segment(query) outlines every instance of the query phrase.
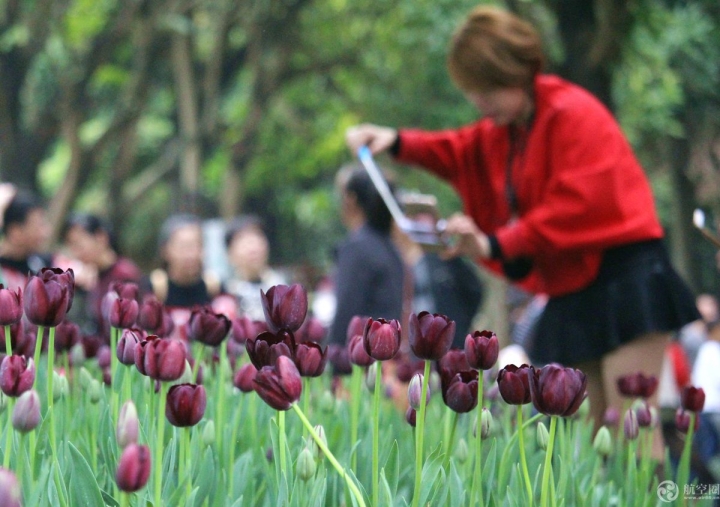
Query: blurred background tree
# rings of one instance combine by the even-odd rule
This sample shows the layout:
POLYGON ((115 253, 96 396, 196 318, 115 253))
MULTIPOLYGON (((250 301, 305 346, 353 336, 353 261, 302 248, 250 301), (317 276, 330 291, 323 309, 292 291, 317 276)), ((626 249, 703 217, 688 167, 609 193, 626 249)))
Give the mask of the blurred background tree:
MULTIPOLYGON (((454 127, 477 116, 451 84, 445 70, 445 52, 452 30, 478 1, 474 0, 0 0, 0 178, 41 192, 49 199, 56 232, 69 209, 90 210, 109 217, 118 229, 125 252, 147 267, 154 257, 158 224, 172 211, 194 211, 207 218, 249 212, 260 214, 268 225, 275 263, 326 268, 331 261, 332 244, 342 235, 333 186, 335 170, 352 158, 343 143, 344 128, 360 121, 435 128, 454 127)), ((692 230, 690 214, 698 204, 720 217, 720 89, 719 85, 720 7, 716 0, 592 0, 506 0, 505 5, 539 24, 550 56, 549 68, 591 89, 618 115, 653 181, 676 264, 697 290, 717 290, 714 251, 692 230)), ((437 194, 445 215, 459 208, 458 200, 448 187, 420 172, 394 166, 404 188, 437 194)))

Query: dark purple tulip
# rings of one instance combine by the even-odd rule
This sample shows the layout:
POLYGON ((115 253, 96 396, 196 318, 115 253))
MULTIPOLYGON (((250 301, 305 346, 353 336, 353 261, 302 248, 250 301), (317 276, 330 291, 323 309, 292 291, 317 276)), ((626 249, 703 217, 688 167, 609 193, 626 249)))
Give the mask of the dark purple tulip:
POLYGON ((703 409, 705 401, 705 393, 703 389, 692 386, 685 386, 681 393, 681 405, 684 410, 695 412, 701 412, 703 409))
POLYGON ((130 282, 115 281, 110 284, 110 290, 115 292, 120 298, 138 300, 139 288, 136 283, 130 282))
POLYGON ((13 325, 17 323, 21 320, 23 312, 22 297, 22 292, 20 288, 18 288, 16 293, 9 289, 5 289, 1 283, 0 286, 0 326, 13 325))
POLYGON ((243 392, 246 393, 254 391, 254 386, 253 381, 258 371, 252 363, 247 363, 240 368, 235 375, 233 381, 233 385, 243 392))
POLYGON ((120 362, 125 365, 131 365, 135 364, 135 346, 146 338, 145 334, 142 330, 135 328, 124 328, 121 337, 118 342, 116 350, 116 356, 120 362))
POLYGON ((164 310, 163 315, 163 321, 161 327, 157 331, 156 335, 160 337, 167 337, 171 336, 175 328, 175 324, 170 314, 167 310, 164 310))
POLYGON ((328 360, 332 366, 333 375, 340 376, 350 375, 352 372, 352 366, 347 347, 332 343, 328 345, 328 360))
POLYGON ((396 364, 395 369, 395 374, 398 380, 403 383, 407 383, 410 382, 414 374, 419 373, 423 373, 425 362, 422 360, 409 358, 407 354, 398 354, 395 359, 396 364))
POLYGON ((250 339, 257 337, 260 332, 255 321, 245 316, 240 316, 232 320, 231 325, 231 336, 236 343, 243 345, 250 339))
POLYGON ((324 350, 321 346, 314 342, 305 342, 296 344, 294 357, 296 365, 301 376, 308 377, 318 377, 324 372, 327 360, 327 346, 324 350))
POLYGON ((111 364, 111 353, 109 345, 101 345, 97 352, 96 357, 98 362, 98 366, 102 369, 109 368, 111 364))
POLYGON ((39 425, 41 417, 40 410, 40 400, 37 391, 33 390, 29 390, 19 396, 13 410, 11 421, 14 429, 22 433, 26 433, 33 430, 39 425))
POLYGON ((14 473, 10 470, 0 467, 0 505, 7 507, 21 507, 21 487, 14 473))
POLYGON ((524 364, 519 367, 515 365, 509 364, 499 371, 497 382, 500 394, 505 402, 512 405, 522 405, 531 402, 531 397, 528 374, 529 368, 527 364, 524 364))
POLYGON ((574 414, 582 403, 586 396, 587 376, 581 371, 576 369, 563 367, 556 364, 550 364, 538 370, 531 366, 528 371, 532 402, 537 410, 546 415, 570 416, 574 414))
POLYGON ((73 302, 75 289, 75 283, 74 272, 71 268, 64 271, 60 268, 50 268, 46 267, 41 269, 39 275, 43 280, 45 282, 52 280, 67 288, 68 294, 68 302, 66 311, 70 311, 73 302))
POLYGON ((365 351, 363 339, 363 334, 358 335, 354 335, 350 340, 348 344, 348 351, 350 362, 361 367, 366 367, 372 364, 375 360, 365 351))
POLYGON ((277 410, 288 410, 294 402, 298 400, 302 392, 302 381, 299 372, 291 358, 284 356, 279 356, 276 361, 274 366, 265 366, 258 371, 254 380, 255 390, 258 394, 268 405, 277 410))
POLYGON ((264 332, 260 334, 255 338, 246 340, 246 349, 251 360, 255 367, 259 369, 265 366, 270 366, 274 364, 277 357, 282 356, 293 357, 293 352, 295 348, 294 337, 291 332, 283 332, 276 334, 269 332, 264 332))
POLYGON ((110 307, 109 316, 109 322, 112 327, 119 328, 129 328, 135 325, 136 323, 139 312, 139 305, 135 299, 127 299, 120 297, 115 299, 110 307))
POLYGON ((465 413, 471 411, 477 406, 478 400, 478 371, 474 370, 470 370, 452 374, 448 369, 441 372, 441 390, 444 402, 452 410, 459 413, 465 413))
POLYGON ((154 295, 150 295, 145 297, 142 303, 139 307, 137 322, 138 326, 146 331, 153 333, 157 332, 163 325, 164 306, 154 295))
POLYGON ((219 346, 229 333, 231 326, 231 322, 225 315, 214 313, 209 307, 201 307, 193 310, 189 321, 189 339, 192 341, 197 341, 209 346, 214 347, 219 346))
MULTIPOLYGON (((419 410, 422 397, 422 384, 424 375, 421 373, 415 373, 408 385, 408 400, 410 407, 416 410, 419 410)), ((426 393, 425 405, 429 404, 431 396, 431 390, 429 384, 426 393)))
POLYGON ((427 311, 423 311, 418 314, 411 313, 408 324, 408 331, 409 343, 412 351, 418 358, 428 360, 438 360, 447 353, 452 343, 455 333, 456 324, 445 315, 435 314, 431 314, 427 311))
POLYGON ((366 322, 363 333, 363 345, 367 353, 373 358, 380 361, 388 360, 393 358, 399 350, 401 337, 401 326, 397 320, 374 319, 370 318, 366 322))
POLYGON ((416 423, 417 415, 416 410, 411 407, 407 407, 409 408, 406 411, 405 418, 407 423, 414 428, 415 426, 416 428, 416 423))
POLYGON ((294 332, 298 330, 305 319, 308 308, 307 294, 304 288, 300 284, 295 284, 290 286, 284 285, 277 285, 272 287, 265 293, 261 290, 260 295, 266 322, 270 331, 276 333, 282 330, 294 332))
POLYGON ((205 412, 207 400, 205 388, 201 385, 191 384, 181 384, 172 386, 167 394, 166 415, 167 420, 174 426, 179 427, 190 427, 196 425, 202 418, 205 412))
POLYGON ((32 276, 26 285, 24 299, 24 309, 27 319, 32 323, 39 326, 54 327, 61 323, 65 317, 70 303, 70 295, 68 291, 68 287, 54 280, 45 281, 40 276, 32 276))
POLYGON ((611 407, 613 406, 607 408, 604 414, 603 420, 605 425, 610 427, 614 427, 618 425, 620 417, 619 410, 615 407, 611 407))
POLYGON ((649 406, 646 401, 643 401, 634 407, 636 408, 634 409, 637 421, 638 426, 642 428, 650 427, 652 424, 652 413, 649 406))
POLYGON ((321 324, 320 320, 314 317, 311 317, 306 319, 297 332, 295 336, 298 343, 313 342, 320 343, 325 339, 326 331, 325 327, 321 324))
POLYGON ((443 369, 447 369, 453 373, 470 370, 471 368, 467 360, 467 358, 463 349, 450 349, 438 362, 438 372, 442 372, 443 369))
POLYGON ((12 397, 18 397, 25 392, 32 389, 35 378, 35 367, 32 359, 26 359, 23 356, 13 355, 4 357, 0 366, 0 388, 5 395, 12 397))
POLYGON ((173 381, 179 379, 185 371, 186 353, 184 344, 178 340, 170 339, 162 339, 156 336, 152 335, 145 340, 136 345, 135 354, 135 364, 140 373, 148 376, 153 379, 163 381, 173 381))
POLYGON ((147 446, 135 444, 129 444, 123 451, 116 472, 116 482, 120 490, 128 493, 135 492, 143 488, 147 484, 151 469, 151 456, 149 448, 147 446))
POLYGON ((469 364, 473 369, 484 370, 489 370, 494 366, 497 361, 499 352, 499 344, 498 339, 494 332, 485 330, 483 331, 476 331, 472 334, 467 335, 464 350, 469 364))
POLYGON ((658 386, 659 381, 654 375, 646 376, 641 372, 637 372, 632 374, 622 376, 617 378, 617 384, 620 394, 626 397, 634 398, 639 397, 647 399, 651 397, 655 392, 658 386))
POLYGON ((370 317, 366 316, 354 315, 350 321, 346 333, 346 343, 349 343, 353 337, 358 335, 362 336, 364 331, 365 325, 367 321, 370 317))
POLYGON ((636 412, 631 409, 626 412, 624 419, 624 424, 623 429, 626 440, 634 440, 638 437, 639 431, 639 425, 636 412))
POLYGON ((57 326, 55 330, 55 351, 60 352, 69 351, 72 347, 72 346, 81 341, 81 332, 80 328, 76 323, 66 320, 65 320, 57 326))
MULTIPOLYGON (((682 409, 683 408, 678 408, 676 412, 675 419, 676 428, 682 433, 686 434, 688 431, 690 426, 691 414, 690 412, 682 409)), ((695 414, 695 422, 693 432, 697 431, 699 427, 699 418, 697 414, 695 414)))

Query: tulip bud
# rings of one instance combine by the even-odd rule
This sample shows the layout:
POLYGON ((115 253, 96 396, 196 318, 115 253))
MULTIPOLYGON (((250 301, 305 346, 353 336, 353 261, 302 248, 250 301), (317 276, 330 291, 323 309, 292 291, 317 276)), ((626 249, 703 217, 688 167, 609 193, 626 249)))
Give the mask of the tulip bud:
POLYGON ((116 429, 116 437, 117 443, 120 448, 124 448, 131 444, 136 444, 138 439, 139 429, 139 422, 136 408, 132 400, 128 400, 122 406, 118 417, 118 421, 116 429))
POLYGON ((53 400, 56 401, 66 397, 69 393, 69 384, 66 376, 58 374, 57 372, 53 371, 54 380, 53 387, 53 400))
POLYGON ((32 388, 35 378, 35 366, 32 358, 27 360, 23 356, 13 355, 4 357, 0 366, 0 388, 5 395, 12 397, 17 397, 32 388))
POLYGON ((637 438, 639 431, 639 427, 637 418, 636 414, 634 410, 631 409, 626 412, 624 419, 624 424, 623 428, 625 437, 628 440, 633 440, 637 438))
POLYGON ((188 427, 196 425, 204 416, 207 400, 205 388, 201 385, 189 384, 179 384, 170 388, 167 394, 166 412, 165 413, 168 420, 173 426, 180 427, 188 427))
POLYGON ((245 393, 252 392, 254 389, 253 381, 258 371, 252 363, 247 363, 241 367, 235 375, 233 381, 233 385, 241 391, 245 393))
MULTIPOLYGON (((408 399, 410 406, 416 410, 419 410, 422 397, 422 392, 423 374, 417 373, 413 375, 413 376, 408 386, 408 399)), ((428 404, 431 396, 429 386, 428 386, 425 403, 428 404)))
POLYGON ((277 410, 289 410, 293 403, 297 401, 302 393, 302 380, 294 363, 291 359, 285 356, 281 356, 276 359, 274 366, 266 366, 260 369, 256 375, 254 382, 255 390, 264 401, 273 408, 277 410))
POLYGON ((4 507, 21 507, 21 487, 14 473, 10 470, 0 467, 0 504, 4 507))
POLYGON ((111 354, 110 347, 106 345, 103 345, 98 349, 96 357, 98 364, 99 368, 103 369, 111 367, 111 354))
POLYGON ((467 335, 465 342, 465 354, 471 368, 482 370, 489 370, 497 361, 499 353, 499 344, 497 336, 491 331, 476 331, 472 334, 467 335))
POLYGON ((536 428, 536 438, 537 444, 542 450, 546 450, 548 445, 549 439, 549 433, 547 428, 543 422, 539 422, 536 428))
POLYGON ((87 359, 84 346, 80 343, 76 343, 71 347, 69 355, 69 360, 71 365, 77 367, 83 365, 87 359))
POLYGON ((612 445, 611 436, 610 432, 606 426, 602 426, 598 431, 593 441, 593 447, 602 457, 607 457, 611 454, 612 450, 612 445))
POLYGON ((635 372, 637 373, 622 376, 617 378, 617 386, 621 395, 632 398, 640 397, 646 399, 651 397, 657 389, 659 383, 658 378, 652 375, 646 376, 641 372, 635 372))
POLYGON ((59 353, 70 350, 73 346, 81 341, 81 332, 80 328, 76 323, 65 320, 55 327, 55 351, 59 353))
POLYGON ((311 451, 306 446, 298 456, 296 467, 296 472, 299 478, 304 482, 312 478, 315 474, 317 467, 311 451))
POLYGON ((201 440, 204 446, 209 446, 214 443, 216 438, 216 434, 215 425, 213 420, 208 420, 203 429, 201 440))
POLYGON ((639 427, 644 428, 651 426, 652 422, 652 414, 649 406, 647 402, 643 400, 637 400, 633 405, 632 409, 634 410, 636 416, 637 422, 639 427))
POLYGON ((411 349, 418 358, 428 360, 438 360, 445 355, 450 348, 455 334, 456 324, 445 315, 435 314, 431 314, 427 311, 423 311, 418 314, 411 314, 408 323, 408 338, 411 349))
POLYGON ((234 342, 244 346, 248 339, 254 339, 259 333, 259 329, 253 320, 246 316, 239 316, 231 321, 231 337, 234 342))
POLYGON ((120 363, 127 365, 135 365, 135 347, 144 337, 142 332, 136 328, 124 328, 121 337, 117 343, 116 356, 120 363))
POLYGON ((103 391, 102 384, 97 380, 93 378, 88 386, 88 393, 89 399, 92 404, 97 404, 101 400, 102 396, 102 389, 103 391))
POLYGON ((173 381, 179 379, 185 371, 186 355, 185 345, 180 341, 173 339, 162 339, 152 335, 145 340, 136 345, 135 356, 135 364, 139 372, 155 380, 166 381, 173 381))
MULTIPOLYGON (((683 408, 678 408, 676 412, 675 418, 676 428, 682 433, 687 433, 690 427, 691 421, 692 412, 681 409, 683 408)), ((696 413, 694 419, 695 420, 694 429, 693 431, 697 431, 699 427, 699 418, 696 413)))
POLYGON ((18 398, 13 411, 12 418, 12 424, 15 429, 22 433, 26 433, 36 428, 40 422, 41 417, 40 410, 40 401, 38 393, 34 390, 30 390, 25 392, 18 398))
POLYGON ((136 300, 119 297, 113 301, 109 311, 109 322, 112 327, 119 328, 129 328, 135 325, 139 311, 139 306, 136 300))
POLYGON ((604 425, 614 427, 619 423, 620 415, 619 410, 615 407, 611 407, 613 406, 607 408, 604 414, 604 425))
POLYGON ((500 370, 498 374, 497 382, 500 394, 506 403, 514 405, 522 405, 531 402, 531 396, 528 373, 529 369, 528 365, 524 364, 519 367, 513 364, 509 364, 500 370))
POLYGON ((295 284, 290 286, 284 285, 277 285, 272 287, 265 293, 260 290, 261 301, 267 325, 271 332, 276 333, 282 330, 293 332, 299 329, 306 317, 308 306, 307 294, 304 288, 299 284, 295 284))
POLYGON ((27 318, 31 323, 39 326, 54 327, 62 322, 72 302, 72 298, 68 286, 61 283, 56 279, 51 278, 47 280, 40 276, 32 276, 28 282, 25 289, 24 306, 25 314, 27 318))
POLYGON ((209 346, 214 347, 219 346, 228 335, 231 328, 231 322, 225 315, 213 312, 211 308, 207 307, 201 307, 192 311, 188 324, 189 338, 192 341, 197 341, 209 346))
POLYGON ((134 492, 139 490, 145 486, 149 478, 151 467, 151 457, 149 447, 135 444, 129 444, 123 451, 116 472, 116 480, 119 490, 126 492, 134 492))
POLYGON ((324 372, 327 361, 327 346, 324 350, 316 343, 312 342, 298 343, 295 349, 295 363, 302 377, 318 377, 324 372))
POLYGON ((587 377, 583 372, 577 369, 563 367, 557 364, 551 363, 539 369, 529 366, 529 382, 532 400, 533 404, 538 411, 546 415, 557 415, 565 417, 572 415, 576 412, 586 396, 587 377))
POLYGON ((363 334, 363 345, 368 355, 377 360, 382 361, 392 359, 396 354, 400 347, 401 329, 399 322, 395 320, 388 321, 384 319, 373 320, 371 317, 366 323, 363 334))
POLYGON ((454 374, 445 369, 441 371, 441 391, 443 399, 446 405, 454 411, 460 413, 465 413, 470 411, 476 407, 478 402, 478 370, 472 370, 464 371, 454 374))
POLYGON ((695 412, 701 412, 703 409, 705 401, 705 393, 703 389, 692 386, 685 386, 681 393, 681 405, 684 410, 695 412))
POLYGON ((460 438, 455 448, 454 455, 457 461, 462 464, 466 462, 469 456, 469 451, 467 442, 464 438, 460 438))
POLYGON ((414 428, 415 426, 416 428, 416 419, 417 415, 416 410, 411 407, 408 407, 405 414, 406 422, 414 428))
MULTIPOLYGON (((314 439, 310 439, 307 447, 311 452, 312 456, 318 461, 321 461, 324 457, 324 453, 314 439)), ((323 425, 316 425, 314 429, 318 437, 325 447, 327 447, 327 439, 325 431, 323 425)))
POLYGON ((480 435, 481 439, 485 440, 490 437, 492 427, 493 419, 492 415, 487 408, 483 407, 481 413, 481 430, 480 435))
POLYGON ((348 344, 348 352, 351 363, 363 367, 369 366, 375 361, 365 350, 363 342, 363 334, 353 335, 348 344))
POLYGON ((0 283, 0 326, 10 326, 20 321, 23 315, 22 296, 22 292, 19 287, 15 292, 9 289, 4 288, 4 286, 0 283))
POLYGON ((155 333, 162 327, 164 308, 162 303, 155 296, 150 296, 145 298, 143 302, 139 307, 137 322, 138 326, 148 332, 155 333))
POLYGON ((369 391, 374 392, 376 383, 378 363, 376 362, 372 363, 367 369, 365 377, 365 385, 369 391))

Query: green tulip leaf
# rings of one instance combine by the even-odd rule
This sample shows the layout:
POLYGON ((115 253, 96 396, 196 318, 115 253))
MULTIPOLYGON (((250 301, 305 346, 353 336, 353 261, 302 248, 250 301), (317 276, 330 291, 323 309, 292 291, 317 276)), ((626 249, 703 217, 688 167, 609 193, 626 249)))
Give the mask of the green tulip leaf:
POLYGON ((67 446, 70 454, 72 465, 72 477, 70 481, 70 489, 69 494, 70 504, 74 507, 95 507, 105 505, 101 492, 94 475, 86 459, 72 443, 68 442, 67 446))

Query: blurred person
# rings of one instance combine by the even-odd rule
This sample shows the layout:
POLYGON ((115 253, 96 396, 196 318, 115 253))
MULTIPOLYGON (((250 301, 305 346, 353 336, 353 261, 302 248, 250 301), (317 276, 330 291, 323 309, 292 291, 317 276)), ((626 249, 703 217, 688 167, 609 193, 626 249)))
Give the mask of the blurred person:
POLYGON ((353 153, 366 144, 373 153, 388 151, 400 162, 419 165, 452 184, 463 200, 464 212, 448 218, 445 235, 456 240, 444 255, 466 255, 529 289, 550 296, 536 327, 536 338, 529 354, 537 364, 556 362, 582 369, 587 375, 592 415, 599 426, 606 406, 622 406, 615 378, 639 370, 658 377, 671 333, 698 317, 691 292, 670 264, 649 182, 616 121, 608 109, 587 91, 558 77, 541 73, 545 59, 537 30, 514 14, 495 7, 480 6, 471 11, 452 38, 447 63, 452 79, 484 118, 458 129, 433 132, 365 124, 349 128, 345 138, 353 153))
POLYGON ((394 220, 365 170, 359 165, 350 165, 342 168, 337 174, 336 183, 341 199, 341 218, 348 231, 348 236, 339 246, 336 253, 335 286, 336 311, 329 332, 329 342, 345 346, 348 323, 356 315, 380 318, 401 320, 403 311, 403 296, 404 264, 391 236, 394 220))
POLYGON ((720 316, 718 301, 714 295, 706 293, 701 293, 696 298, 696 306, 701 318, 687 324, 681 328, 678 335, 680 344, 681 344, 687 356, 690 366, 694 365, 696 361, 700 347, 708 338, 708 325, 718 320, 720 316))
POLYGON ((64 242, 68 252, 80 265, 75 268, 76 285, 85 295, 85 305, 78 305, 78 311, 83 312, 75 320, 86 332, 105 336, 104 321, 102 314, 102 300, 113 282, 126 282, 139 283, 142 277, 142 272, 132 260, 120 255, 116 237, 110 224, 105 220, 95 215, 84 213, 75 213, 70 216, 65 225, 64 242))
MULTIPOLYGON (((703 389, 705 393, 705 402, 703 410, 700 416, 700 426, 694 442, 702 442, 694 448, 708 468, 717 472, 720 468, 720 320, 715 320, 707 323, 707 333, 708 339, 700 346, 698 355, 692 371, 692 385, 703 389)), ((720 474, 714 478, 720 479, 720 474)))
POLYGON ((51 227, 49 223, 43 202, 34 193, 19 191, 13 195, 3 213, 2 225, 3 237, 0 247, 0 282, 7 288, 14 290, 19 287, 24 290, 29 274, 34 274, 44 267, 52 266, 53 258, 51 254, 46 253, 51 233, 51 227))
POLYGON ((261 289, 266 292, 271 286, 288 284, 286 278, 269 266, 269 242, 259 217, 248 215, 237 219, 231 223, 226 232, 225 237, 228 259, 232 269, 232 276, 225 282, 226 292, 236 298, 238 313, 254 320, 265 320, 260 294, 261 289))

